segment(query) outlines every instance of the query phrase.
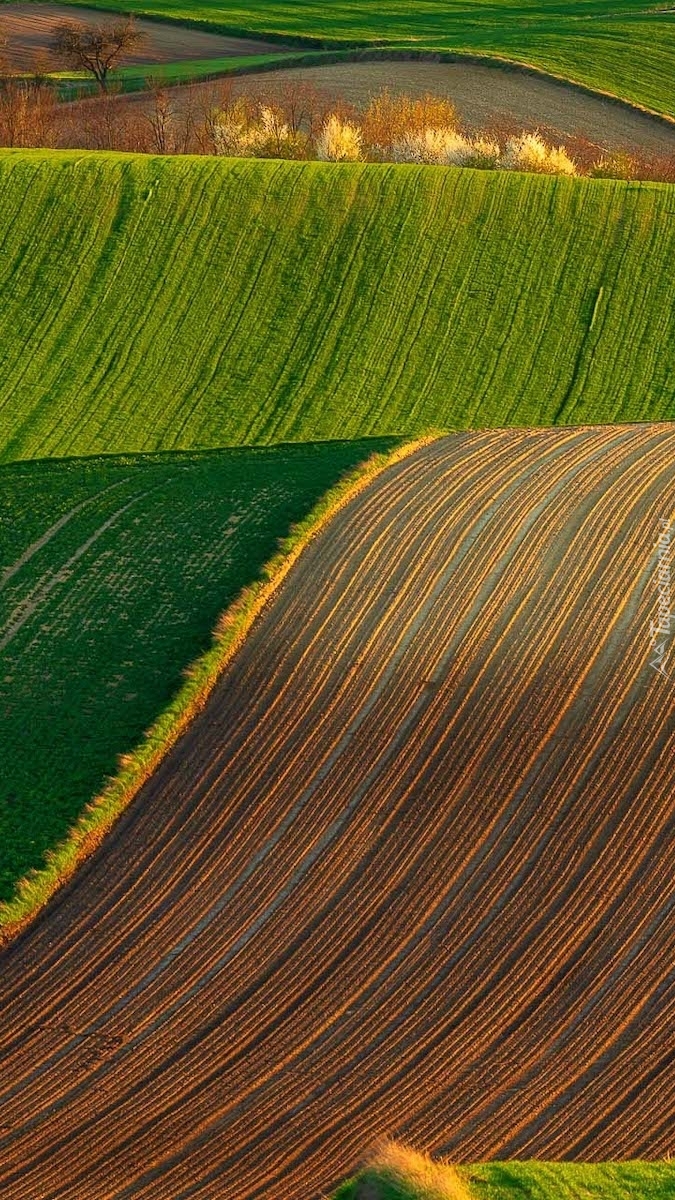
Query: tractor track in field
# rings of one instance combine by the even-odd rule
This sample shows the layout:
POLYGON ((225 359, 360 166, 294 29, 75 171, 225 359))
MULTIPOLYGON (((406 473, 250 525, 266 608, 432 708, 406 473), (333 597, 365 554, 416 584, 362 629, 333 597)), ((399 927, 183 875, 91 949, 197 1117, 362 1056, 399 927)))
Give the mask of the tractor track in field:
POLYGON ((663 1157, 670 1149, 668 1115, 674 1116, 675 929, 672 863, 675 846, 675 710, 671 681, 649 668, 649 625, 656 609, 656 543, 660 519, 675 517, 675 426, 647 425, 467 432, 440 439, 384 471, 309 546, 199 714, 100 850, 1 961, 0 1191, 16 1200, 317 1198, 353 1168, 365 1144, 388 1132, 464 1161, 502 1156, 601 1159, 663 1157))

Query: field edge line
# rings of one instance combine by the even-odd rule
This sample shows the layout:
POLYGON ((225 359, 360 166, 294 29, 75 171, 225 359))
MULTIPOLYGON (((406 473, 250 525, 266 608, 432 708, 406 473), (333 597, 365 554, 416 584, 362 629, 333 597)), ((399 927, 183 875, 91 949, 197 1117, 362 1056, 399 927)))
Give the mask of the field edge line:
POLYGON ((89 801, 63 840, 46 852, 43 866, 33 869, 16 882, 13 898, 0 904, 0 950, 16 939, 74 876, 82 864, 98 848, 145 783, 205 705, 217 681, 243 643, 258 616, 274 596, 303 551, 328 522, 383 471, 444 435, 436 430, 395 447, 392 451, 372 454, 329 489, 300 522, 292 526, 288 535, 280 540, 279 549, 261 568, 258 579, 243 588, 220 616, 214 629, 212 645, 183 671, 184 681, 174 697, 158 716, 135 749, 119 758, 119 769, 95 798, 89 801))

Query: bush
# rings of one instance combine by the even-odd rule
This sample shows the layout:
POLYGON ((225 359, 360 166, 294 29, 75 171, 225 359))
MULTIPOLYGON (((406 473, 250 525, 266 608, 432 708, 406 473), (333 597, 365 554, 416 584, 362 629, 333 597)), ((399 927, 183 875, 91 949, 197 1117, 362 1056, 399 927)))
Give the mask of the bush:
POLYGON ((228 110, 218 114, 212 121, 212 138, 216 154, 235 156, 295 158, 306 156, 309 140, 307 136, 300 131, 293 132, 284 120, 282 110, 272 105, 262 105, 255 116, 251 114, 249 106, 242 100, 237 102, 228 110))
POLYGON ((450 128, 428 128, 420 132, 410 134, 396 142, 391 149, 391 156, 395 162, 409 162, 442 165, 485 167, 494 167, 498 161, 500 150, 498 143, 480 139, 473 140, 462 135, 450 128))
POLYGON ((495 169, 498 165, 501 151, 499 144, 495 141, 491 141, 486 138, 476 138, 472 143, 472 147, 471 152, 462 165, 469 167, 480 169, 495 169))
POLYGON ((609 178, 627 180, 635 180, 639 174, 636 161, 626 153, 616 152, 598 160, 592 164, 589 173, 593 178, 609 178))
POLYGON ((395 162, 405 162, 444 165, 452 164, 459 165, 470 154, 472 145, 468 140, 451 128, 427 128, 421 131, 408 134, 394 143, 391 149, 391 156, 395 162))
POLYGON ((548 146, 537 133, 524 133, 519 136, 510 138, 507 142, 505 150, 498 164, 505 169, 548 174, 560 174, 572 176, 577 174, 577 166, 562 146, 554 147, 548 146))
POLYGON ((366 146, 378 156, 386 157, 395 143, 403 142, 412 135, 423 134, 426 129, 451 129, 457 126, 457 112, 449 100, 427 94, 421 98, 413 98, 407 94, 392 95, 386 90, 372 99, 363 117, 363 139, 366 146))
POLYGON ((316 152, 317 158, 323 161, 344 162, 354 162, 360 160, 362 147, 362 134, 360 128, 348 121, 341 121, 336 115, 330 115, 326 121, 316 142, 316 152))

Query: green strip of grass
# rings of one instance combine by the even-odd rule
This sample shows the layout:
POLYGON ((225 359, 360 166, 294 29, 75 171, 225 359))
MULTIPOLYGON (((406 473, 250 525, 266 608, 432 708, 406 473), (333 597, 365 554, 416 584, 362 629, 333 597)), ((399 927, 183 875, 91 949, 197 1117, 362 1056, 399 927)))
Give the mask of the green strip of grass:
MULTIPOLYGON (((525 1161, 519 1162, 473 1164, 456 1168, 471 1200, 675 1200, 675 1165, 664 1162, 634 1162, 587 1164, 525 1161)), ((342 1184, 334 1194, 333 1200, 356 1200, 367 1195, 369 1200, 452 1200, 457 1195, 450 1184, 447 1191, 419 1188, 405 1180, 371 1168, 342 1184)))
MULTIPOLYGON (((357 6, 330 0, 242 0, 233 4, 222 0, 98 0, 98 6, 183 21, 227 32, 240 32, 297 39, 312 38, 329 45, 342 41, 417 43, 437 48, 496 54, 528 63, 675 116, 675 100, 671 84, 675 71, 675 16, 667 11, 657 11, 653 0, 618 0, 610 6, 605 0, 528 0, 516 6, 509 0, 447 0, 441 4, 423 0, 361 0, 357 6)), ((93 0, 74 0, 89 7, 93 0)))
POLYGON ((528 1162, 480 1164, 458 1170, 468 1183, 474 1200, 675 1200, 675 1166, 668 1163, 635 1162, 588 1164, 528 1162))
MULTIPOLYGON (((323 60, 323 55, 317 51, 311 54, 290 55, 286 53, 276 53, 152 64, 142 67, 136 66, 122 67, 111 76, 111 83, 125 92, 142 90, 153 84, 168 86, 209 80, 233 74, 242 74, 270 69, 313 64, 323 60)), ((65 100, 84 93, 98 94, 99 89, 90 76, 82 72, 52 72, 49 78, 59 85, 59 95, 65 100)))
POLYGON ((119 755, 128 753, 180 688, 183 668, 208 647, 218 616, 259 574, 283 535, 310 510, 343 473, 391 442, 370 441, 154 457, 88 459, 12 465, 0 468, 0 710, 3 732, 3 768, 0 783, 0 901, 10 899, 17 879, 41 863, 46 850, 63 837, 84 806, 115 771, 119 755))
POLYGON ((428 167, 330 164, 8 150, 0 155, 0 460, 40 457, 423 433, 429 429, 667 419, 675 416, 675 312, 672 305, 672 264, 675 259, 675 186, 428 167))
POLYGON ((3 549, 2 561, 19 567, 3 581, 15 589, 14 604, 4 635, 26 618, 14 637, 11 659, 4 650, 2 706, 8 751, 2 782, 2 894, 10 897, 0 905, 0 943, 23 927, 95 848, 206 699, 222 670, 311 537, 387 464, 415 448, 381 442, 277 448, 270 451, 239 451, 186 459, 181 456, 145 463, 122 460, 12 466, 0 472, 11 520, 20 530, 3 549), (222 613, 209 649, 204 649, 217 612, 222 613), (293 522, 277 553, 264 560, 293 522), (191 653, 201 652, 189 668, 180 673, 191 653), (33 868, 16 884, 16 876, 27 867, 33 868), (140 742, 143 721, 152 723, 140 742))

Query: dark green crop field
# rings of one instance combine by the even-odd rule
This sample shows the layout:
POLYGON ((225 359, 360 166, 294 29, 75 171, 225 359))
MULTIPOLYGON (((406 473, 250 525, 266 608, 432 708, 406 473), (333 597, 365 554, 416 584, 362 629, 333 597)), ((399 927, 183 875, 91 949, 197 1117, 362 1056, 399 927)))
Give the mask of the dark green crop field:
POLYGON ((413 433, 435 428, 652 420, 675 416, 675 326, 671 270, 675 255, 675 186, 411 166, 379 166, 5 151, 0 157, 0 204, 3 215, 0 261, 0 459, 150 451, 413 433))
POLYGON ((381 440, 188 455, 88 459, 8 465, 0 468, 0 719, 3 733, 2 775, 0 781, 0 901, 10 897, 16 878, 41 862, 43 852, 59 840, 116 766, 118 756, 135 748, 143 732, 177 690, 183 668, 207 647, 218 616, 275 551, 277 542, 345 471, 389 444, 381 440))
MULTIPOLYGON (((409 46, 501 55, 548 70, 666 113, 675 114, 672 80, 675 73, 675 15, 667 3, 657 4, 647 0, 525 0, 521 4, 510 0, 362 0, 253 0, 228 3, 224 0, 99 0, 100 6, 171 18, 228 30, 325 40, 371 43, 375 41, 409 46)), ((80 0, 90 8, 92 0, 80 0)))

